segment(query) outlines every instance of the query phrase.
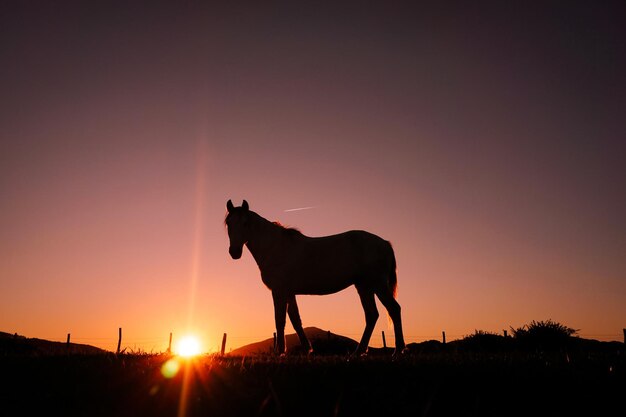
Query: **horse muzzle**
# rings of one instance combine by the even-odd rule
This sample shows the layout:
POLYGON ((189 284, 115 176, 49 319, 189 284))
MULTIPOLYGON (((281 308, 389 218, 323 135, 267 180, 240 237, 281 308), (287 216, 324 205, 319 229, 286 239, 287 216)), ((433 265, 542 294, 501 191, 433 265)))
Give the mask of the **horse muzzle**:
POLYGON ((236 260, 241 258, 243 248, 238 248, 230 247, 229 249, 229 253, 232 258, 236 260))

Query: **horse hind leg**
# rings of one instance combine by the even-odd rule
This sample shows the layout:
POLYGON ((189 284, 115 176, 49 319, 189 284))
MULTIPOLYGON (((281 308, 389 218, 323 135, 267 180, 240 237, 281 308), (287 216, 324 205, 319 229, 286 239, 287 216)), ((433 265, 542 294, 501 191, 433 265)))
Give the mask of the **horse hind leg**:
POLYGON ((394 354, 402 353, 406 346, 405 345, 403 334, 401 318, 401 308, 390 289, 386 288, 376 292, 376 294, 383 305, 386 308, 393 323, 395 338, 395 350, 394 354))
POLYGON ((370 339, 379 315, 374 296, 374 292, 364 287, 356 286, 365 315, 366 325, 361 339, 357 347, 355 354, 359 355, 367 352, 370 339))
POLYGON ((287 312, 291 322, 298 336, 302 346, 307 353, 312 353, 313 351, 312 347, 303 329, 298 307, 296 301, 295 295, 289 297, 288 302, 287 312))

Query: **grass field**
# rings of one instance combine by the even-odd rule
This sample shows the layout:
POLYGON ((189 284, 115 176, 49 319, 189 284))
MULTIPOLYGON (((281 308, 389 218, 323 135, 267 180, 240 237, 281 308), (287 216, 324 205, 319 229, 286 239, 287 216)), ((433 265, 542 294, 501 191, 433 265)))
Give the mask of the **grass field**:
POLYGON ((353 416, 368 415, 391 416, 521 416, 624 415, 624 394, 626 390, 625 352, 619 349, 599 352, 502 353, 442 351, 407 355, 394 361, 387 355, 353 359, 341 356, 233 357, 201 357, 181 363, 178 372, 171 378, 164 376, 163 365, 172 357, 164 355, 113 355, 26 357, 0 356, 1 381, 0 414, 10 416, 299 416, 353 416))

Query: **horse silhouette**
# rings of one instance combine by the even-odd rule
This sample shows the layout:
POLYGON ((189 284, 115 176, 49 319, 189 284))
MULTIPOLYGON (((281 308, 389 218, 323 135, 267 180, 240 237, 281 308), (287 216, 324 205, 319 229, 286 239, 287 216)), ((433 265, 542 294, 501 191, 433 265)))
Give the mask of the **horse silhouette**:
POLYGON ((296 294, 324 295, 338 292, 352 285, 356 287, 364 310, 366 325, 355 354, 366 354, 370 339, 379 315, 374 296, 375 294, 387 310, 393 323, 395 336, 395 354, 405 349, 401 320, 401 308, 395 298, 397 287, 396 262, 392 246, 389 242, 373 234, 363 231, 351 231, 324 237, 309 237, 292 228, 287 228, 267 220, 249 209, 248 203, 244 200, 241 207, 234 207, 230 199, 227 203, 228 212, 225 219, 230 242, 229 253, 234 260, 242 256, 243 246, 246 245, 260 269, 262 281, 272 292, 274 306, 277 338, 277 351, 282 355, 285 351, 284 326, 288 315, 304 349, 312 353, 311 345, 304 332, 296 300, 296 294))

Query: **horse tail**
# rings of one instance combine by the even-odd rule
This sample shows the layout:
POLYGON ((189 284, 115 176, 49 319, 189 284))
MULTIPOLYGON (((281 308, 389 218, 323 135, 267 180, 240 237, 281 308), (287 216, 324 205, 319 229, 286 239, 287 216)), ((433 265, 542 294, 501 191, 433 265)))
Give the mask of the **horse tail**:
POLYGON ((388 286, 394 298, 396 298, 397 294, 397 286, 398 288, 397 279, 397 268, 395 256, 393 248, 390 242, 389 245, 391 262, 390 265, 390 269, 388 277, 388 286))

